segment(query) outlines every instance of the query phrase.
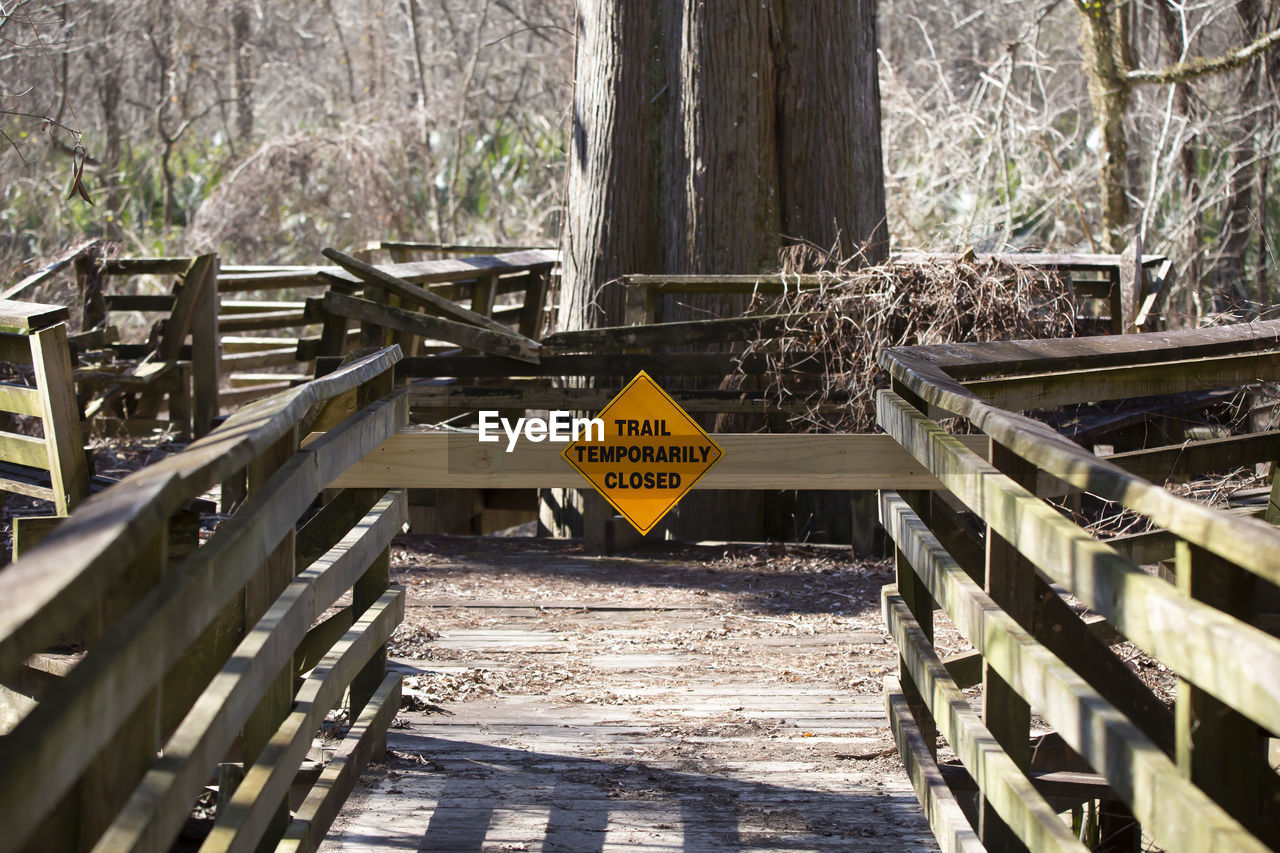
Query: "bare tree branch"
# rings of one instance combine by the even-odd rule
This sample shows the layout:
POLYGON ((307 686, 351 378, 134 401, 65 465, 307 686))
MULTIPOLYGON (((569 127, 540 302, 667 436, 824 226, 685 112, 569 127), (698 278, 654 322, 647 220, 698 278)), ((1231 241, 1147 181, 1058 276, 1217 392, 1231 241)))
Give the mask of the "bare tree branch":
POLYGON ((1248 45, 1211 59, 1199 58, 1177 63, 1159 70, 1137 69, 1128 71, 1124 78, 1132 85, 1150 84, 1175 84, 1242 67, 1256 57, 1280 43, 1280 29, 1276 29, 1257 39, 1248 45))

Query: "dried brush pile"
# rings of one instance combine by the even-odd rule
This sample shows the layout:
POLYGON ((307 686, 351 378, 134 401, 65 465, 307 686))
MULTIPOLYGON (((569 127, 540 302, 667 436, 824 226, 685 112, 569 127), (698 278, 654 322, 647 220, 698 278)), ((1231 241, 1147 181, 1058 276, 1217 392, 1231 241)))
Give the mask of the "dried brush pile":
POLYGON ((789 335, 752 342, 745 352, 764 354, 770 367, 764 375, 770 400, 800 410, 789 418, 788 428, 812 432, 866 432, 874 430, 874 391, 888 382, 876 359, 883 347, 1073 336, 1075 312, 1068 283, 1054 274, 993 258, 954 258, 928 258, 857 268, 848 262, 831 271, 818 273, 819 287, 790 290, 771 303, 756 300, 761 313, 794 315, 789 335))

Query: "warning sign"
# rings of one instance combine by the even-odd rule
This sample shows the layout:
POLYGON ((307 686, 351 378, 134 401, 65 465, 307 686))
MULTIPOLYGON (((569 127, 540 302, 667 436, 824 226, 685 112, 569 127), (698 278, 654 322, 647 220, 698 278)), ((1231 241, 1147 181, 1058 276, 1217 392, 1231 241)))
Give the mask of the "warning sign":
POLYGON ((597 415, 604 424, 604 441, 579 440, 570 444, 562 454, 641 534, 647 534, 724 454, 718 445, 646 372, 642 371, 597 415))

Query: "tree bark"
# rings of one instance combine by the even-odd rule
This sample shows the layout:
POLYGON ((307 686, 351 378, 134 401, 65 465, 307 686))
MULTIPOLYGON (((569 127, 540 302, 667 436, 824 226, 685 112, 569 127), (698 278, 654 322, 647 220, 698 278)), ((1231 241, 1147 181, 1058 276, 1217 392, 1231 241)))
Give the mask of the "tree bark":
POLYGON ((879 112, 874 0, 773 0, 743 5, 595 0, 580 4, 560 327, 574 329, 622 322, 623 294, 607 283, 626 273, 747 273, 776 268, 778 249, 791 242, 808 241, 828 249, 839 241, 845 254, 864 249, 869 262, 887 256, 879 112))
MULTIPOLYGON (((576 67, 559 328, 576 329, 624 323, 625 293, 611 282, 628 273, 751 273, 778 269, 780 248, 800 241, 879 263, 888 251, 881 149, 875 0, 763 0, 742 4, 656 0, 584 0, 578 6, 576 67)), ((764 514, 763 495, 701 492, 684 498, 678 528, 702 538, 759 537, 764 514)), ((734 315, 741 312, 743 297, 682 297, 663 306, 664 320, 734 315)), ((569 495, 558 495, 552 503, 589 510, 569 495)))
POLYGON ((234 87, 236 106, 236 126, 238 138, 247 145, 251 145, 254 126, 253 92, 254 84, 252 64, 251 24, 250 11, 246 0, 236 0, 231 16, 234 87))
MULTIPOLYGON (((1247 294, 1245 269, 1248 249, 1254 229, 1254 188, 1256 175, 1262 160, 1253 146, 1258 127, 1258 116, 1254 109, 1258 102, 1261 60, 1255 60, 1243 69, 1240 102, 1244 111, 1232 133, 1232 146, 1227 177, 1227 199, 1221 229, 1221 250, 1214 265, 1212 278, 1214 311, 1227 311, 1247 294)), ((1239 0, 1235 8, 1246 40, 1252 41, 1262 34, 1264 26, 1259 0, 1239 0)))
POLYGON ((1091 101, 1101 135, 1102 159, 1100 174, 1103 226, 1110 251, 1120 253, 1126 244, 1130 216, 1127 173, 1128 145, 1124 122, 1129 100, 1130 88, 1125 75, 1128 44, 1125 8, 1114 9, 1111 0, 1075 0, 1083 19, 1082 38, 1091 101))

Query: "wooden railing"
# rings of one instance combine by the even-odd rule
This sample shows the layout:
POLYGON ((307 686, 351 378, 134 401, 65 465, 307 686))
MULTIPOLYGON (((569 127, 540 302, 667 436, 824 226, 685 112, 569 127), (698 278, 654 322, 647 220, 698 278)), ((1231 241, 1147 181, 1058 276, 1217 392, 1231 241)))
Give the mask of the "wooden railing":
POLYGON ((281 842, 290 849, 314 849, 398 706, 399 677, 386 675, 384 644, 403 615, 403 590, 389 586, 389 542, 405 521, 403 493, 381 489, 332 490, 317 510, 317 496, 407 420, 406 398, 393 390, 392 370, 400 352, 390 347, 317 380, 247 406, 211 434, 85 502, 34 550, 0 572, 0 715, 0 850, 166 850, 188 822, 203 787, 217 780, 216 818, 202 850, 253 849, 281 842), (337 753, 290 820, 287 797, 317 728, 349 688, 351 727, 337 753), (223 517, 203 539, 200 520, 181 508, 221 482, 223 517), (322 619, 350 589, 352 602, 322 619))
POLYGON ((1182 498, 1132 472, 1190 475, 1277 459, 1276 433, 1133 451, 1111 460, 1095 456, 1038 420, 1005 408, 1031 409, 1274 381, 1280 361, 1280 322, 1155 335, 892 349, 880 358, 894 385, 878 395, 878 423, 943 484, 942 492, 883 492, 882 521, 897 546, 898 582, 884 594, 884 614, 901 654, 899 679, 886 680, 886 699, 903 759, 943 849, 1082 849, 1080 838, 1096 837, 1096 849, 1138 849, 1143 837, 1165 850, 1263 850, 1280 845, 1280 778, 1267 755, 1280 728, 1280 639, 1274 637, 1280 546, 1275 490, 1265 520, 1213 509, 1182 498), (1079 491, 1118 504, 1150 521, 1151 531, 1102 542, 1036 494, 1079 491), (1171 710, 1109 646, 1119 635, 1179 678, 1171 710), (976 650, 944 659, 933 645, 935 602, 976 650), (956 415, 993 439, 990 460, 970 450, 932 418, 956 415), (962 765, 936 762, 936 733, 945 738, 962 765), (981 711, 974 710, 964 688, 982 687, 981 711), (1032 713, 1053 730, 1031 738, 1032 713), (1080 618, 1066 596, 1100 618, 1080 618))
MULTIPOLYGON (((1077 334, 1111 333, 1118 334, 1163 328, 1162 306, 1173 284, 1172 263, 1162 255, 1144 255, 1140 267, 1124 255, 1102 254, 1003 253, 982 257, 1061 276, 1070 286, 1079 311, 1083 312, 1077 334), (1085 318, 1106 318, 1105 325, 1083 323, 1085 318)), ((772 298, 785 292, 820 288, 836 280, 829 274, 681 275, 625 275, 621 281, 626 287, 625 318, 628 325, 652 323, 663 320, 663 296, 755 295, 772 298)), ((943 253, 908 252, 895 255, 890 262, 905 265, 957 262, 963 256, 943 253)))

